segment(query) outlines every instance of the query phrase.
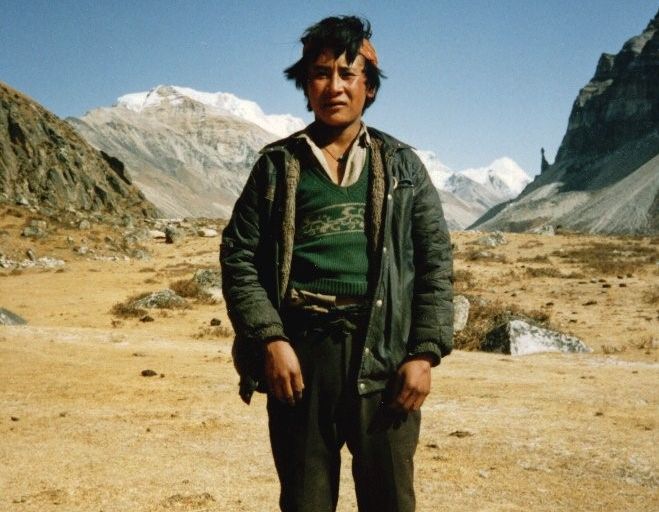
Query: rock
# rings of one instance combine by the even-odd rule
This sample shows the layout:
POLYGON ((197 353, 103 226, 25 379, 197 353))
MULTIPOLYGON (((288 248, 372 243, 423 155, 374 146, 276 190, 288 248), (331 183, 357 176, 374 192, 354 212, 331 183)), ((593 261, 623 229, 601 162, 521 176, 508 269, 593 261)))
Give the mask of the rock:
POLYGON ((484 341, 480 347, 485 351, 510 354, 514 356, 545 352, 589 352, 593 351, 579 339, 573 336, 543 328, 532 324, 522 319, 512 319, 487 333, 484 341))
POLYGON ((84 219, 78 224, 78 229, 81 230, 87 230, 91 229, 91 224, 88 220, 84 219))
POLYGON ((28 249, 26 252, 27 257, 32 261, 37 261, 37 258, 33 250, 32 249, 28 249))
POLYGON ((75 247, 74 250, 75 252, 81 255, 85 255, 89 252, 90 252, 89 248, 85 246, 77 246, 79 247, 75 247))
POLYGON ((21 234, 24 237, 39 238, 44 238, 47 234, 47 229, 48 225, 46 221, 34 219, 30 221, 29 225, 24 228, 21 234))
POLYGON ((454 304, 454 331, 458 332, 464 329, 467 324, 470 306, 469 300, 463 295, 456 295, 453 302, 454 304))
POLYGON ((27 321, 21 317, 6 309, 0 307, 0 325, 10 326, 13 325, 23 325, 27 324, 27 321))
POLYGON ((140 321, 146 323, 155 321, 154 320, 154 318, 149 315, 146 315, 141 318, 140 317, 140 321))
POLYGON ((29 206, 29 201, 25 198, 26 197, 20 196, 16 198, 16 205, 23 206, 29 206))
POLYGON ((149 230, 149 237, 152 239, 157 239, 166 238, 166 235, 164 231, 153 229, 155 230, 149 230))
POLYGON ((220 326, 222 323, 220 319, 216 318, 212 318, 210 322, 210 326, 220 326))
POLYGON ((134 302, 134 306, 137 308, 142 308, 151 309, 155 308, 164 309, 174 309, 187 308, 188 304, 186 300, 170 289, 167 289, 156 292, 154 292, 134 302))
POLYGON ((210 228, 202 228, 197 231, 197 235, 201 237, 217 237, 218 235, 218 231, 214 229, 210 228))
POLYGON ((179 230, 173 226, 167 226, 165 230, 165 242, 168 244, 175 244, 181 241, 184 237, 183 232, 179 230))
POLYGON ((202 288, 221 288, 222 281, 221 280, 221 274, 220 270, 210 269, 200 269, 195 272, 192 279, 202 288))
POLYGON ((220 270, 210 269, 201 269, 196 271, 192 279, 204 291, 210 294, 214 298, 218 300, 223 298, 221 286, 222 286, 221 274, 220 270))
POLYGON ((158 373, 153 370, 149 369, 146 369, 141 371, 141 376, 146 377, 152 377, 158 375, 158 373))
POLYGON ((502 232, 496 231, 485 235, 476 239, 474 243, 482 246, 489 247, 496 247, 507 243, 506 239, 502 232))
POLYGON ((530 234, 531 233, 547 236, 555 236, 556 232, 554 226, 549 224, 537 227, 530 230, 530 234))

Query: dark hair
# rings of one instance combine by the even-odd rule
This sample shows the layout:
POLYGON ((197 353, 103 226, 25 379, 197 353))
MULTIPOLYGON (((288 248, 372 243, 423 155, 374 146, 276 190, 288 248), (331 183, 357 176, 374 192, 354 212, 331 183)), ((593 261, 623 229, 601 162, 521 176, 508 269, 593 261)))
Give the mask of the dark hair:
MULTIPOLYGON (((307 75, 310 66, 325 48, 331 50, 336 59, 345 52, 348 62, 353 62, 357 56, 362 45, 363 39, 370 39, 372 33, 369 21, 353 16, 338 16, 326 18, 306 29, 300 40, 303 45, 303 55, 296 63, 284 70, 285 78, 295 81, 296 88, 303 90, 306 94, 307 75)), ((364 110, 374 102, 380 85, 380 80, 385 77, 381 70, 370 60, 365 59, 365 73, 367 86, 374 91, 373 97, 366 99, 364 110)), ((312 110, 310 105, 307 101, 307 109, 312 110)))

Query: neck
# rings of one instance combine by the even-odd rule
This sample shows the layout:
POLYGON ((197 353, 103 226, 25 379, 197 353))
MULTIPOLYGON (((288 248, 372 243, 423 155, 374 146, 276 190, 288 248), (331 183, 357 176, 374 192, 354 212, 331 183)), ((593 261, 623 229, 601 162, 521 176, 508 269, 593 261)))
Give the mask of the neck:
POLYGON ((309 132, 315 143, 320 147, 331 145, 338 147, 346 147, 350 145, 357 136, 361 128, 361 119, 349 125, 338 127, 326 125, 316 120, 309 128, 309 132))

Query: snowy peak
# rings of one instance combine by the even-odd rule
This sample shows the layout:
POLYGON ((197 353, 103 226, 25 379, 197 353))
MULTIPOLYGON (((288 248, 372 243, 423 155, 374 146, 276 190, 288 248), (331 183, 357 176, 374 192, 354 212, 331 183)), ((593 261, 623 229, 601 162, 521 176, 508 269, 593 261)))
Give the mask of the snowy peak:
POLYGON ((254 124, 279 137, 284 137, 303 128, 305 124, 302 120, 290 115, 266 115, 257 103, 249 100, 242 99, 230 93, 218 92, 214 93, 202 92, 186 87, 160 85, 146 92, 131 93, 122 96, 117 100, 116 107, 122 107, 138 113, 165 105, 169 105, 173 107, 180 106, 190 101, 202 105, 209 114, 214 114, 218 116, 232 116, 254 124))
POLYGON ((513 160, 507 157, 503 157, 493 161, 490 165, 483 167, 466 169, 459 172, 476 182, 502 192, 507 188, 511 193, 509 198, 515 197, 532 181, 522 168, 513 160))
POLYGON ((415 151, 428 171, 432 182, 435 187, 439 189, 444 190, 449 179, 454 173, 451 169, 440 161, 435 153, 431 151, 415 150, 415 151))

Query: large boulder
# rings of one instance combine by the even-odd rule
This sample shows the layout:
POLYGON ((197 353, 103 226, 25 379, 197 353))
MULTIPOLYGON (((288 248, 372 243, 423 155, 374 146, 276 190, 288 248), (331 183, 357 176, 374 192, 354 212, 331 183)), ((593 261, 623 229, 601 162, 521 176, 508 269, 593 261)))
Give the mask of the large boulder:
POLYGON ((189 307, 187 301, 170 289, 167 289, 152 293, 135 301, 133 306, 136 308, 142 308, 151 309, 155 308, 162 309, 183 309, 189 307))
POLYGON ((523 319, 512 319, 487 333, 484 341, 481 345, 482 350, 510 354, 515 356, 546 352, 591 352, 591 349, 576 337, 537 326, 523 319))

